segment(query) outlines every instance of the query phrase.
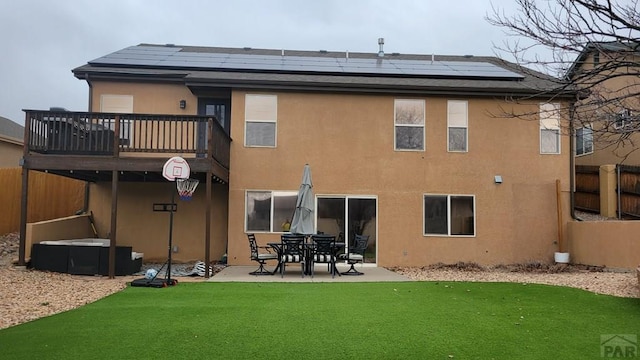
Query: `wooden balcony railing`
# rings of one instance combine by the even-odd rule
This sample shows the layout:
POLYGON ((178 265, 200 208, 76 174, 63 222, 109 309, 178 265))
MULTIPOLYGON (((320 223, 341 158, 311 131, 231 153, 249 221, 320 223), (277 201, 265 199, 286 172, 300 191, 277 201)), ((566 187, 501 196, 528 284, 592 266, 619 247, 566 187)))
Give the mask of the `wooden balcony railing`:
POLYGON ((25 125, 25 144, 30 152, 49 154, 98 155, 118 156, 119 152, 138 153, 174 153, 181 154, 194 153, 198 157, 205 157, 209 154, 223 166, 229 169, 230 138, 213 116, 191 116, 73 112, 60 112, 27 110, 25 125))

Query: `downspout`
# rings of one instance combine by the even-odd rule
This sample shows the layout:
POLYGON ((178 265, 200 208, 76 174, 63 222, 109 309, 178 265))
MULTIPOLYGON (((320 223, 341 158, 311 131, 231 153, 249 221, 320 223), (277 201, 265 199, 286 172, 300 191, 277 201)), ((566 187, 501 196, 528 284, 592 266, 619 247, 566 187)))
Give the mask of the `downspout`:
MULTIPOLYGON (((90 185, 90 181, 85 181, 85 190, 83 208, 81 212, 85 214, 89 212, 90 185)), ((93 89, 92 84, 89 78, 90 77, 89 73, 85 73, 85 79, 87 83, 89 88, 88 103, 88 113, 93 111, 92 101, 93 97, 93 89)))
POLYGON ((582 219, 578 218, 575 213, 575 155, 574 157, 575 148, 574 139, 575 141, 574 130, 575 104, 575 101, 571 101, 569 105, 569 122, 570 144, 570 192, 570 215, 573 220, 582 221, 582 219))
POLYGON ((617 176, 616 192, 617 194, 617 219, 620 220, 622 219, 621 198, 621 164, 616 164, 617 176))
POLYGON ((85 73, 85 79, 87 83, 89 88, 88 103, 88 112, 93 112, 92 102, 93 96, 93 91, 92 84, 90 80, 90 76, 89 73, 85 73))

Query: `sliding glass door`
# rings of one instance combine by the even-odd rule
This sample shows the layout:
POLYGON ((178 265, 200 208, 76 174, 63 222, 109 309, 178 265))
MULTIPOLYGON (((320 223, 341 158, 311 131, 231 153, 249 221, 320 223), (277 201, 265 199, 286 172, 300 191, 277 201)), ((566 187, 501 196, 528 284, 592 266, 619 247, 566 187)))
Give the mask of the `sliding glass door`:
POLYGON ((369 244, 365 256, 365 263, 376 263, 377 225, 377 199, 373 196, 318 196, 316 216, 317 231, 329 234, 334 234, 346 243, 353 244, 353 240, 356 234, 369 235, 369 244))

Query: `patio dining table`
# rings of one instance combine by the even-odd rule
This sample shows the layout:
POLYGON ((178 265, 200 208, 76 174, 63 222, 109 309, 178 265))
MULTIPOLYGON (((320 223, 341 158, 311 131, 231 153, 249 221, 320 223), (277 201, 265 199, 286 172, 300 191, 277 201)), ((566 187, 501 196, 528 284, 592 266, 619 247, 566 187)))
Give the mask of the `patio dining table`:
POLYGON ((277 273, 279 270, 281 266, 282 247, 282 243, 280 242, 271 242, 267 243, 267 245, 274 249, 275 253, 276 251, 278 261, 277 265, 273 271, 273 274, 277 273))
MULTIPOLYGON (((308 237, 303 244, 304 262, 304 275, 311 275, 311 263, 309 260, 312 256, 315 244, 307 241, 308 237)), ((282 254, 283 246, 282 242, 270 242, 266 244, 272 247, 278 256, 278 263, 276 267, 273 272, 274 274, 279 271, 282 265, 282 254)))
MULTIPOLYGON (((310 261, 313 257, 313 251, 315 248, 315 243, 312 241, 310 236, 308 236, 303 244, 304 250, 304 274, 309 275, 312 273, 311 268, 314 261, 310 261)), ((273 272, 274 274, 279 271, 282 264, 282 251, 283 247, 282 242, 270 242, 266 244, 273 248, 278 256, 278 263, 276 267, 273 272)), ((345 242, 335 242, 334 245, 334 256, 337 256, 338 252, 345 247, 345 242)), ((335 271, 339 275, 341 274, 335 270, 337 269, 331 269, 331 271, 335 271)))

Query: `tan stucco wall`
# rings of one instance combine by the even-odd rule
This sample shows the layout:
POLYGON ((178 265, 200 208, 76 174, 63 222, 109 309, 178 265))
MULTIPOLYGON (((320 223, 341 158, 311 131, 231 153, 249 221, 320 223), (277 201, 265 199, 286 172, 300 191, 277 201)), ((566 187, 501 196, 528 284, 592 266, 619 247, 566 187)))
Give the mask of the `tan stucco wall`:
POLYGON ((100 112, 100 103, 101 95, 105 94, 112 95, 133 95, 133 107, 134 113, 159 114, 192 115, 197 114, 197 98, 184 85, 174 84, 142 83, 131 83, 101 82, 93 82, 92 89, 93 94, 91 102, 92 111, 100 112), (186 100, 186 109, 180 109, 179 104, 179 100, 186 100))
POLYGON ((601 165, 599 171, 599 183, 600 215, 611 218, 617 217, 617 180, 616 165, 601 165))
MULTIPOLYGON (((540 155, 539 121, 514 120, 491 116, 512 105, 501 99, 422 97, 426 104, 426 152, 394 151, 394 99, 406 96, 263 92, 278 95, 277 148, 244 148, 244 110, 245 92, 233 91, 231 105, 231 162, 229 191, 223 186, 214 186, 214 199, 211 260, 221 258, 228 237, 228 259, 230 264, 250 264, 249 251, 244 225, 246 189, 297 191, 305 162, 312 166, 315 195, 365 195, 377 198, 377 264, 383 266, 420 266, 440 262, 472 261, 483 264, 514 263, 534 260, 552 261, 557 239, 555 180, 560 179, 563 185, 564 219, 568 219, 569 138, 563 135, 560 155, 540 155), (423 197, 424 193, 474 195, 476 203, 476 237, 451 237, 423 236, 423 197), (469 153, 447 153, 447 102, 451 99, 469 100, 469 153), (494 175, 503 176, 503 184, 494 184, 494 175), (224 210, 228 203, 228 219, 224 210)), ((167 250, 169 214, 151 211, 153 203, 169 202, 168 184, 120 183, 117 244, 132 245, 136 251, 145 253, 145 261, 166 259, 167 250)), ((101 94, 134 95, 134 113, 196 114, 197 99, 186 87, 175 85, 94 82, 92 106, 98 112, 101 94), (187 99, 187 109, 181 110, 178 105, 180 99, 187 99)), ((178 261, 202 260, 204 249, 204 189, 201 183, 191 204, 178 201, 179 211, 175 214, 173 243, 181 249, 172 256, 178 261)), ((92 185, 90 207, 94 212, 101 237, 108 237, 111 200, 110 183, 92 185)), ((258 233, 259 243, 279 240, 279 233, 258 233)), ((516 105, 519 111, 538 112, 539 102, 535 101, 530 106, 516 105)))
MULTIPOLYGON (((117 229, 116 241, 118 245, 132 246, 134 251, 144 253, 144 261, 165 261, 168 256, 168 249, 170 216, 170 212, 153 212, 153 203, 170 203, 173 191, 178 208, 174 214, 173 223, 172 244, 178 247, 178 252, 172 253, 172 260, 178 262, 203 261, 205 252, 205 212, 206 184, 200 183, 191 201, 183 201, 178 198, 175 183, 167 182, 160 183, 132 183, 120 182, 118 186, 117 229)), ((211 244, 210 258, 215 261, 220 259, 225 252, 227 236, 226 225, 227 191, 225 185, 216 184, 212 185, 211 244)), ((111 183, 97 183, 90 186, 90 208, 93 212, 99 237, 110 238, 111 214, 111 183)))
POLYGON ((18 144, 0 139, 0 167, 15 167, 20 166, 19 162, 23 155, 23 145, 18 144))
POLYGON ((90 223, 88 215, 76 215, 72 216, 56 219, 32 223, 27 224, 25 239, 25 257, 29 258, 32 244, 47 240, 62 240, 69 239, 90 238, 94 236, 90 223))
POLYGON ((640 231, 640 222, 636 221, 573 221, 568 224, 569 234, 569 250, 572 263, 605 266, 609 268, 630 269, 636 269, 640 264, 640 242, 637 235, 640 231))
MULTIPOLYGON (((231 130, 232 139, 229 208, 229 263, 234 264, 250 264, 248 245, 244 229, 245 207, 245 190, 298 190, 304 163, 311 164, 315 195, 370 195, 378 198, 378 264, 382 266, 418 266, 441 262, 471 261, 483 264, 511 263, 534 260, 551 261, 556 250, 557 233, 555 179, 561 179, 563 186, 563 203, 568 205, 569 150, 569 137, 562 136, 562 155, 540 155, 539 122, 498 118, 488 115, 500 113, 498 106, 508 106, 504 101, 460 98, 469 101, 469 153, 447 153, 447 100, 456 98, 423 97, 426 101, 426 152, 394 152, 394 96, 382 96, 278 93, 277 148, 244 148, 244 92, 233 92, 231 130), (445 194, 467 194, 476 196, 476 237, 423 237, 423 197, 424 193, 445 194), (494 183, 494 175, 502 175, 504 182, 498 185, 494 183)), ((279 234, 261 233, 256 235, 261 243, 279 240, 279 234)), ((539 104, 535 102, 518 110, 537 111, 539 104)), ((568 219, 568 206, 564 205, 564 219, 568 219)))

